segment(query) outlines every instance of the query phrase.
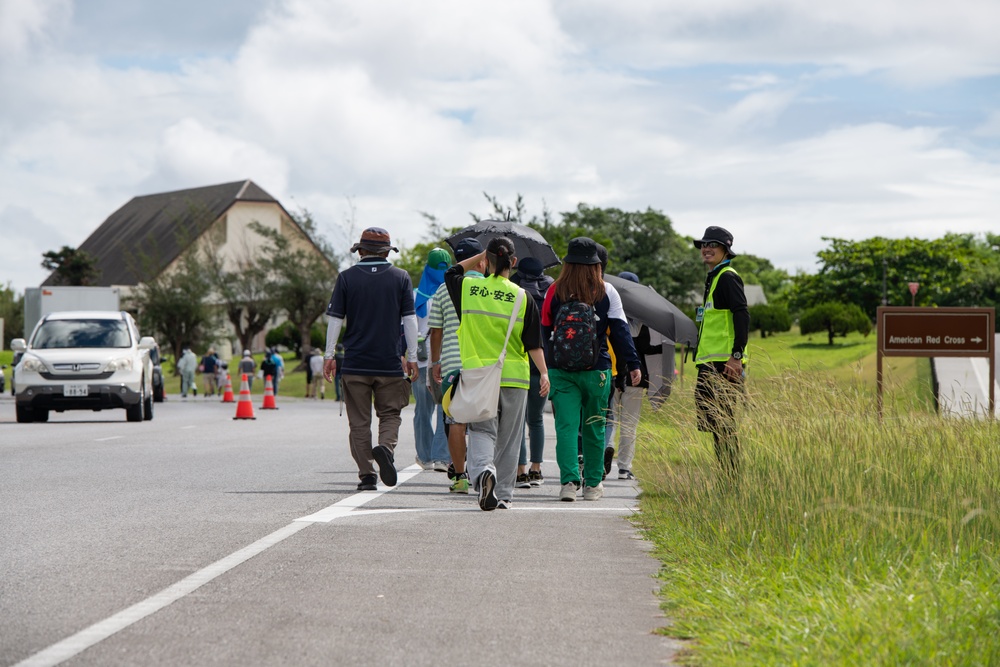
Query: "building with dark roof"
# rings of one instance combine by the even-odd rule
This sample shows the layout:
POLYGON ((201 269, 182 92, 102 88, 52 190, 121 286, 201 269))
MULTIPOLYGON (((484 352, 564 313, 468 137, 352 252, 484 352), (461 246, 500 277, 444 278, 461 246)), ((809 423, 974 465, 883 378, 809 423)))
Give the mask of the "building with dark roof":
MULTIPOLYGON (((132 287, 151 280, 170 268, 188 248, 197 242, 210 244, 225 261, 253 251, 265 240, 249 228, 249 223, 255 221, 280 233, 290 240, 293 248, 307 248, 323 255, 277 200, 250 179, 230 183, 135 197, 109 216, 78 248, 96 259, 97 276, 92 285, 132 287)), ((43 285, 58 284, 54 274, 44 280, 43 285)))

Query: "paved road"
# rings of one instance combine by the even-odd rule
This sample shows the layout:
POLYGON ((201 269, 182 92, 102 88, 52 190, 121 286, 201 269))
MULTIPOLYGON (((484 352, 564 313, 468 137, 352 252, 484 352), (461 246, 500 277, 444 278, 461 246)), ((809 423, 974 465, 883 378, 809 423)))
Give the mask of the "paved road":
POLYGON ((607 496, 597 503, 558 503, 555 463, 545 463, 546 486, 517 495, 514 511, 481 513, 472 497, 448 495, 446 475, 415 469, 410 411, 405 414, 397 460, 402 482, 395 489, 358 494, 356 471, 347 448, 347 421, 334 404, 278 397, 279 411, 257 411, 256 421, 233 421, 234 407, 202 398, 158 404, 154 422, 125 423, 123 411, 53 414, 49 424, 16 424, 9 396, 0 406, 0 664, 75 665, 442 665, 668 665, 675 645, 651 631, 665 624, 655 594, 657 565, 627 519, 635 505, 636 488, 625 482, 607 481, 607 496))

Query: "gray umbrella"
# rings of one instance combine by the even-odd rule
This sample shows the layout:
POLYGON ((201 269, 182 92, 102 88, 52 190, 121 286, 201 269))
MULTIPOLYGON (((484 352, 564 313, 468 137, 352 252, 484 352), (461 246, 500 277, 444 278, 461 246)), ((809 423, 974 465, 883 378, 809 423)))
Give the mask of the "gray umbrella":
POLYGON ((615 287, 621 297, 626 315, 644 324, 673 342, 693 346, 697 344, 698 336, 698 328, 694 321, 668 300, 660 295, 652 286, 639 284, 613 275, 605 275, 604 279, 615 287))
POLYGON ((510 239, 514 245, 516 257, 521 260, 529 256, 537 259, 542 265, 543 269, 561 264, 560 260, 546 239, 537 231, 524 225, 510 221, 490 220, 485 220, 465 228, 445 240, 454 249, 461 240, 471 237, 477 239, 485 249, 491 239, 500 236, 510 239))

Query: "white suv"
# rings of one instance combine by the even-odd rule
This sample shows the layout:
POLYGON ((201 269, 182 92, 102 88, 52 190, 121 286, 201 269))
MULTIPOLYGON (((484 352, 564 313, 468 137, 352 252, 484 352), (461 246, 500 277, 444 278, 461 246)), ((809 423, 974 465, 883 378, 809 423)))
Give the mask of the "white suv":
POLYGON ((18 422, 47 421, 50 410, 100 410, 114 408, 125 408, 128 421, 135 422, 153 419, 153 374, 150 351, 157 345, 152 337, 140 338, 135 321, 129 313, 112 311, 69 311, 48 314, 35 327, 29 345, 22 339, 13 339, 11 349, 24 353, 16 367, 16 417, 18 422))

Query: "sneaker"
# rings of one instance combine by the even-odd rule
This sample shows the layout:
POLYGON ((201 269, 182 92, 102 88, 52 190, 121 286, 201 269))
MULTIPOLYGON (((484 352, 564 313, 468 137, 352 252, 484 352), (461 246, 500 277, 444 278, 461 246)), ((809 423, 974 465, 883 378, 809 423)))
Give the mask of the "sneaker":
POLYGON ((609 446, 605 448, 604 455, 604 472, 605 476, 610 473, 613 459, 614 455, 614 448, 609 446))
POLYGON ((578 490, 578 485, 573 482, 569 482, 562 485, 559 497, 561 501, 571 502, 575 501, 578 490))
POLYGON ((595 486, 584 486, 583 499, 586 501, 595 501, 599 499, 603 496, 604 490, 602 482, 595 486))
POLYGON ((454 481, 449 488, 450 493, 469 494, 470 482, 467 473, 462 472, 458 474, 454 481))
POLYGON ((510 508, 512 501, 508 500, 499 500, 496 509, 503 509, 505 510, 510 508))
POLYGON ((456 480, 457 476, 456 470, 453 462, 448 464, 447 475, 450 480, 456 480))
POLYGON ((321 400, 325 399, 325 392, 321 392, 320 397, 321 400))
POLYGON ((531 488, 531 484, 529 480, 529 475, 526 473, 521 473, 516 476, 515 484, 515 488, 531 488))
POLYGON ((379 476, 385 485, 391 487, 395 486, 397 482, 397 474, 394 465, 394 460, 393 455, 389 448, 382 445, 378 445, 372 448, 373 457, 379 468, 379 476))
POLYGON ((494 475, 491 471, 487 470, 480 475, 479 482, 479 502, 480 508, 484 511, 491 511, 497 508, 498 501, 495 492, 495 486, 496 480, 494 475))
POLYGON ((539 471, 529 470, 528 475, 528 479, 530 487, 540 487, 544 482, 544 478, 540 470, 539 471))
POLYGON ((636 478, 630 470, 619 469, 618 476, 618 480, 636 480, 636 478))
POLYGON ((373 491, 377 490, 376 483, 377 479, 375 475, 363 475, 357 487, 357 490, 362 491, 373 491))
POLYGON ((446 463, 443 461, 436 461, 431 464, 432 469, 437 472, 448 472, 450 464, 446 463))
POLYGON ((427 470, 432 469, 432 464, 422 461, 419 457, 415 457, 415 463, 423 470, 427 470))

